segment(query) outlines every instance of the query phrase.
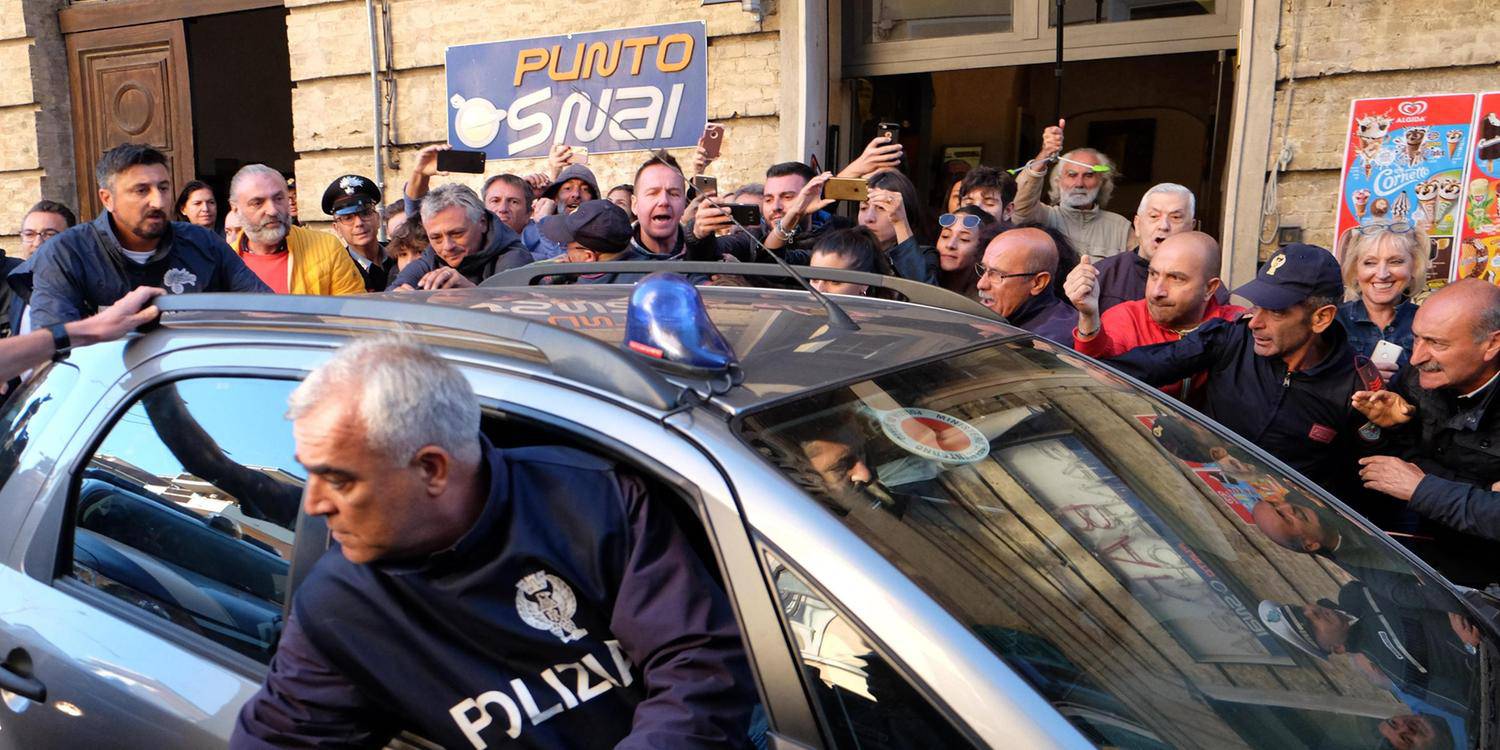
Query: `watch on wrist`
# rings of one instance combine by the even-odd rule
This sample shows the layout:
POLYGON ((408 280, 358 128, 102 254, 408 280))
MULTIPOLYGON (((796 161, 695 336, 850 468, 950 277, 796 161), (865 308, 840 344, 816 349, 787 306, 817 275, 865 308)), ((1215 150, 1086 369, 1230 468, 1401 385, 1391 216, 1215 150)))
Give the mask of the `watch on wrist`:
POLYGON ((64 324, 58 323, 47 327, 51 334, 53 342, 54 349, 51 360, 55 362, 63 360, 68 356, 72 348, 71 338, 67 332, 64 324))

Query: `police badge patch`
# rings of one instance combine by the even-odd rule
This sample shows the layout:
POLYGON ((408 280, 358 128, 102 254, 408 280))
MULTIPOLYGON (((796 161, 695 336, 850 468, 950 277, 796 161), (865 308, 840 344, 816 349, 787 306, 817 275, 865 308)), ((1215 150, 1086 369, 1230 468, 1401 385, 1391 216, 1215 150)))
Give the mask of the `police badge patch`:
POLYGON ((565 643, 577 640, 587 635, 587 630, 577 628, 571 619, 577 608, 576 597, 568 585, 558 577, 542 571, 538 571, 524 577, 517 582, 516 608, 521 620, 531 627, 551 633, 565 643))

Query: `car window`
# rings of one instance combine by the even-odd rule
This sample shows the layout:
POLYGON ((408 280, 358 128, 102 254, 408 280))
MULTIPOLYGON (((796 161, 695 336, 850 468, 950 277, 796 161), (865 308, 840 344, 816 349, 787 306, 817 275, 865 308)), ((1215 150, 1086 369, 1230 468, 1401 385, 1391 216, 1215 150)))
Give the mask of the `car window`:
POLYGON ((31 439, 35 428, 45 425, 59 404, 57 398, 59 393, 66 393, 77 380, 79 370, 70 364, 60 364, 51 367, 31 379, 6 401, 4 411, 0 413, 0 429, 5 430, 0 441, 0 477, 9 477, 16 469, 21 456, 31 439))
POLYGON ((1494 642, 1445 587, 1409 565, 1388 540, 1365 530, 1310 484, 1275 467, 1261 451, 1186 412, 1174 402, 1124 382, 1093 364, 1039 340, 1003 343, 772 406, 742 420, 743 436, 760 452, 975 634, 1092 741, 1116 747, 1404 747, 1404 736, 1436 737, 1431 747, 1469 747, 1489 709, 1494 642))
POLYGON ((246 378, 197 378, 161 385, 145 393, 118 418, 76 478, 71 576, 156 616, 259 661, 268 661, 280 632, 301 489, 306 479, 294 456, 290 425, 283 417, 287 398, 297 382, 246 378))
POLYGON ((881 750, 951 748, 973 747, 875 650, 871 642, 850 619, 773 554, 767 554, 784 618, 802 659, 804 677, 817 703, 816 710, 833 747, 881 750))

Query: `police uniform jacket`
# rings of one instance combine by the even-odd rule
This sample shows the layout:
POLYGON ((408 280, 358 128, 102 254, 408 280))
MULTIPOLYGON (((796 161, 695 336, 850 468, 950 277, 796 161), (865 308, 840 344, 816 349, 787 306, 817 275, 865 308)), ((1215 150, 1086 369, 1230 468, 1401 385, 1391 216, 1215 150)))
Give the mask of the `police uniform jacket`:
POLYGON ((1290 373, 1282 359, 1256 355, 1247 319, 1231 322, 1214 319, 1178 341, 1137 348, 1108 361, 1119 369, 1154 386, 1175 382, 1207 370, 1203 409, 1207 415, 1264 449, 1336 495, 1357 475, 1355 463, 1360 452, 1357 430, 1366 421, 1350 404, 1352 393, 1360 387, 1354 368, 1354 356, 1341 325, 1330 325, 1322 334, 1329 350, 1323 360, 1310 368, 1290 373))
POLYGON ((29 294, 33 329, 80 319, 114 303, 139 285, 161 287, 171 294, 195 292, 271 292, 217 233, 185 222, 168 222, 155 252, 141 265, 125 255, 114 233, 110 212, 104 211, 95 220, 71 227, 40 247, 29 261, 7 277, 12 288, 29 294))
MULTIPOLYGON (((525 248, 519 235, 492 213, 485 211, 486 228, 484 245, 476 251, 471 252, 462 259, 456 270, 476 286, 495 274, 525 265, 532 261, 531 255, 525 248)), ((429 246, 420 256, 395 275, 388 288, 394 289, 404 284, 416 289, 418 281, 429 272, 449 266, 429 246)))
POLYGON ((1347 652, 1363 654, 1403 691, 1446 710, 1466 715, 1471 704, 1471 693, 1479 678, 1478 656, 1454 632, 1446 612, 1403 608, 1375 594, 1359 581, 1342 586, 1337 608, 1358 619, 1351 625, 1345 645, 1347 652))
POLYGON ((445 748, 731 748, 748 746, 750 717, 757 699, 732 613, 724 597, 661 503, 650 499, 639 479, 618 474, 610 462, 574 449, 546 447, 499 450, 484 442, 484 465, 491 493, 474 527, 451 547, 419 560, 350 564, 336 546, 321 558, 298 591, 263 688, 241 709, 231 748, 379 746, 396 730, 409 730, 445 748))

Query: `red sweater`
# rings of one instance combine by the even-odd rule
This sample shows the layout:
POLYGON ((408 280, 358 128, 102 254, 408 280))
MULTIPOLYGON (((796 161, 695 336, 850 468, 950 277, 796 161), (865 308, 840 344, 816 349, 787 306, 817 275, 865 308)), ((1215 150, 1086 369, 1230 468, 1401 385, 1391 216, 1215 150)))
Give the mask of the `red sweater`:
MULTIPOLYGON (((1079 336, 1077 327, 1073 329, 1074 347, 1076 351, 1100 359, 1118 356, 1137 347, 1181 340, 1180 334, 1159 324, 1151 318, 1145 299, 1136 299, 1113 306, 1101 315, 1100 331, 1091 339, 1083 340, 1079 336)), ((1238 306, 1221 304, 1211 297, 1204 312, 1204 321, 1216 318, 1233 321, 1240 317, 1246 310, 1238 306)), ((1183 398, 1181 382, 1161 387, 1162 392, 1177 398, 1183 398)), ((1190 392, 1200 391, 1206 379, 1206 373, 1197 373, 1191 380, 1190 392)))

